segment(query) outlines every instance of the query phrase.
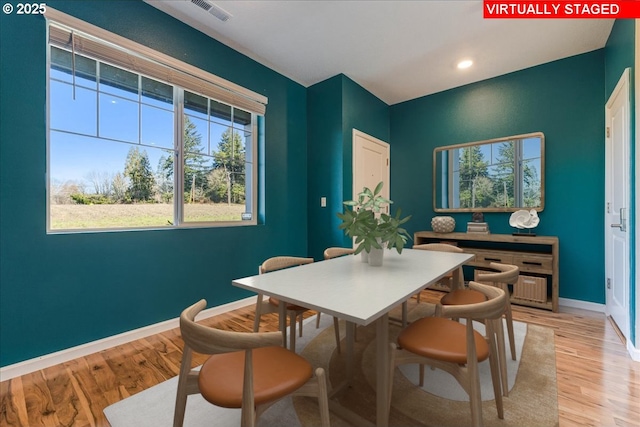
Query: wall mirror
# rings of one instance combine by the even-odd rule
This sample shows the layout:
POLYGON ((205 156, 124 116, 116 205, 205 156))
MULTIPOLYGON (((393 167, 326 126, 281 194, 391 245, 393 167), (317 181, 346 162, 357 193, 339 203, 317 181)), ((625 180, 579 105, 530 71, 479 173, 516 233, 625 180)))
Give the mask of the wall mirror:
POLYGON ((540 132, 435 148, 433 158, 434 208, 435 212, 507 212, 522 209, 534 209, 541 212, 544 207, 544 134, 540 132))

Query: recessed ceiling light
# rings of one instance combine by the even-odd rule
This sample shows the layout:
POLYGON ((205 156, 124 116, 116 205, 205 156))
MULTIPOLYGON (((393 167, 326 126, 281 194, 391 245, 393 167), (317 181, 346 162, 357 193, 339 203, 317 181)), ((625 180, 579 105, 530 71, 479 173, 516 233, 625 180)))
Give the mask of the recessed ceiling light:
POLYGON ((463 60, 457 64, 457 67, 460 69, 465 69, 470 67, 473 65, 473 61, 471 60, 463 60))

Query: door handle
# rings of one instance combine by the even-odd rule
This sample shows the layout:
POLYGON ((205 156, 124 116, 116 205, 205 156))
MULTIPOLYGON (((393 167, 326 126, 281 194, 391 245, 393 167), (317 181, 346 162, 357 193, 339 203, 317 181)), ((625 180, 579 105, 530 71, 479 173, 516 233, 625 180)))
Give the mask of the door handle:
POLYGON ((610 226, 613 228, 619 228, 621 232, 626 232, 626 220, 624 216, 624 211, 625 213, 626 208, 620 208, 620 223, 618 224, 611 224, 610 226))

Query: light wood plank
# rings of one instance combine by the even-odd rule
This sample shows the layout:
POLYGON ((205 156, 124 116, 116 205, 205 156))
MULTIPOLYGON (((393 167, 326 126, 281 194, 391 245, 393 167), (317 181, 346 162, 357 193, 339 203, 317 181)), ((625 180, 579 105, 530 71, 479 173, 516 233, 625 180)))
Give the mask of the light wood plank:
MULTIPOLYGON (((180 362, 183 344, 178 328, 159 334, 0 383, 0 427, 60 426, 72 421, 72 425, 78 427, 88 426, 109 427, 102 410, 109 405, 176 375, 180 362)), ((632 361, 611 323, 603 314, 574 309, 564 309, 557 313, 532 308, 513 306, 514 320, 550 327, 555 330, 555 338, 559 417, 560 427, 585 426, 640 426, 640 363, 632 361)), ((207 319, 201 323, 229 330, 250 332, 253 327, 253 307, 247 307, 207 319)), ((277 331, 277 315, 263 315, 261 326, 262 331, 277 331)), ((422 301, 435 302, 442 296, 441 292, 428 290, 421 293, 422 301)), ((206 357, 195 355, 193 366, 203 363, 206 357)))
POLYGON ((22 378, 18 377, 11 381, 5 381, 0 383, 0 406, 3 410, 0 414, 0 425, 28 426, 28 413, 26 405, 26 400, 23 392, 24 388, 23 387, 22 378))

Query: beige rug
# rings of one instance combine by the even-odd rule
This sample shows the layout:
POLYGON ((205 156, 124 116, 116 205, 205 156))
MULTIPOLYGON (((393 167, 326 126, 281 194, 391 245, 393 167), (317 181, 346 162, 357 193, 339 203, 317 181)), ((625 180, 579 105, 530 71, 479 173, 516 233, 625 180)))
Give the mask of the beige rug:
MULTIPOLYGON (((494 400, 483 399, 483 418, 485 426, 516 427, 529 426, 544 427, 558 426, 558 414, 554 338, 554 334, 551 329, 534 325, 526 325, 526 332, 514 383, 507 398, 503 398, 505 415, 503 420, 498 419, 494 400)), ((457 427, 471 425, 469 402, 455 401, 436 396, 419 388, 397 369, 394 377, 392 407, 389 426, 445 426, 457 427)), ((363 418, 375 424, 375 325, 358 328, 355 354, 357 367, 353 386, 337 398, 340 404, 350 409, 363 418)), ((344 357, 331 350, 335 345, 332 327, 328 328, 306 346, 302 354, 312 362, 327 369, 331 384, 339 384, 344 375, 344 357)), ((312 427, 317 421, 317 405, 312 399, 294 398, 294 406, 303 427, 312 427)), ((335 427, 352 426, 332 413, 331 425, 335 427)), ((389 333, 393 340, 401 328, 393 325, 389 333)), ((426 380, 433 379, 436 372, 426 369, 426 380)), ((447 375, 445 379, 455 384, 454 378, 447 375)), ((437 381, 444 382, 438 377, 437 381)))
MULTIPOLYGON (((495 405, 492 400, 483 401, 485 426, 517 427, 528 426, 543 427, 557 425, 558 417, 553 330, 529 325, 528 329, 516 327, 519 366, 510 366, 510 379, 513 383, 509 397, 504 400, 505 420, 497 420, 495 405)), ((420 389, 408 380, 416 376, 403 373, 398 369, 394 375, 393 406, 390 419, 390 426, 449 426, 462 427, 470 424, 469 402, 455 401, 436 396, 420 389)), ((105 408, 104 412, 112 427, 159 427, 172 425, 177 379, 175 377, 105 408)), ((373 423, 375 416, 375 385, 374 370, 375 329, 372 325, 366 328, 359 327, 357 332, 356 355, 356 375, 353 387, 339 397, 339 402, 373 423)), ((344 359, 336 353, 331 316, 323 315, 321 321, 321 329, 315 329, 315 317, 305 320, 304 337, 297 339, 297 350, 311 361, 313 365, 326 367, 331 384, 339 384, 344 376, 344 359)), ((279 402, 264 413, 258 422, 258 427, 311 427, 319 424, 317 401, 311 398, 288 398, 279 402)), ((212 406, 198 395, 193 395, 188 398, 184 427, 227 426, 240 426, 240 411, 212 406)), ((332 412, 331 427, 351 426, 332 412)), ((421 304, 410 312, 410 318, 425 315, 426 304, 421 304)), ((442 391, 445 384, 456 383, 449 376, 435 380, 444 383, 442 388, 438 382, 437 390, 442 391)), ((438 371, 427 370, 427 382, 437 377, 438 371)), ((399 327, 392 327, 392 334, 399 332, 399 327)), ((483 400, 489 394, 483 392, 483 400)))

